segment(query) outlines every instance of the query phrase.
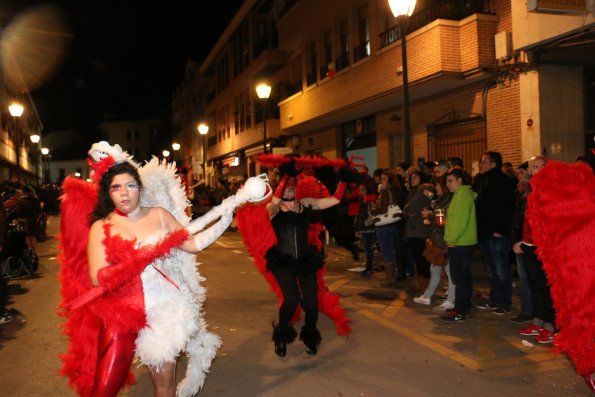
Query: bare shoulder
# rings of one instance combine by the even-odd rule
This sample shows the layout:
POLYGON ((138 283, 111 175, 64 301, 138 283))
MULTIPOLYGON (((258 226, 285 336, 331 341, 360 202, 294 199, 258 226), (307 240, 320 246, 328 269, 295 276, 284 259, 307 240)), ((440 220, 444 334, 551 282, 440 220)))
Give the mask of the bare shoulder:
POLYGON ((102 235, 103 233, 103 228, 106 223, 105 220, 101 219, 96 221, 91 225, 89 232, 89 238, 91 239, 96 238, 102 235))

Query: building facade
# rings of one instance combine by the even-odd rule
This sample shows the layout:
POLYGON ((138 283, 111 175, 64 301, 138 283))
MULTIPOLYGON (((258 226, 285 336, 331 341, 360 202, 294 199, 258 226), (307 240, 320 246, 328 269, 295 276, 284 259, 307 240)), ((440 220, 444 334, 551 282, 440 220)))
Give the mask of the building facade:
POLYGON ((200 67, 200 73, 212 81, 204 111, 209 124, 207 160, 213 163, 217 177, 236 178, 243 174, 254 175, 260 171, 253 157, 263 151, 266 124, 266 151, 291 151, 304 155, 319 155, 331 158, 362 156, 370 169, 393 166, 408 157, 417 162, 456 156, 463 158, 468 171, 473 172, 483 152, 490 149, 501 152, 505 160, 517 165, 533 155, 542 153, 559 160, 572 161, 585 152, 593 132, 593 57, 588 50, 593 34, 593 1, 513 1, 509 0, 453 1, 418 0, 415 11, 406 24, 393 18, 386 0, 246 0, 200 67), (403 122, 403 68, 408 71, 409 90, 410 148, 403 122), (273 88, 271 96, 266 102, 257 98, 254 88, 262 80, 267 80, 273 88), (402 64, 402 32, 406 32, 407 62, 402 64), (557 4, 559 10, 544 9, 544 4, 557 4), (564 2, 571 8, 578 3, 585 5, 576 9, 563 9, 564 2))

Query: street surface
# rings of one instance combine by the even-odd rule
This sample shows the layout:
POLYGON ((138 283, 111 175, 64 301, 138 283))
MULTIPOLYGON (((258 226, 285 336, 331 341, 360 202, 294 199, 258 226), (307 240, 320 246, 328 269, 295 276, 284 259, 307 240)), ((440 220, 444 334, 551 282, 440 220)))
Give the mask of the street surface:
MULTIPOLYGON (((515 314, 500 316, 478 310, 473 311, 466 322, 453 324, 441 322, 430 307, 413 303, 413 282, 401 281, 398 290, 382 288, 383 272, 370 279, 361 278, 358 273, 348 270, 354 267, 350 254, 331 243, 326 248, 328 254, 326 280, 330 289, 341 296, 343 305, 352 321, 353 333, 348 337, 337 336, 329 319, 321 314, 319 325, 323 340, 317 356, 308 356, 302 343, 298 341, 288 346, 287 356, 279 359, 273 351, 271 322, 276 321, 277 300, 249 257, 238 232, 227 231, 220 240, 197 256, 208 293, 205 309, 208 326, 223 339, 223 343, 199 397, 257 396, 320 397, 435 397, 482 396, 507 397, 542 396, 571 397, 592 395, 565 356, 554 353, 549 347, 536 344, 524 346, 516 330, 521 327, 508 321, 515 314)), ((0 397, 75 396, 64 378, 58 376, 60 365, 58 354, 65 351, 66 342, 60 331, 61 318, 56 315, 59 299, 57 235, 59 231, 59 218, 52 216, 48 229, 51 238, 38 245, 41 272, 34 278, 10 281, 11 301, 9 305, 19 316, 11 323, 0 326, 0 397)), ((153 396, 151 381, 146 368, 135 368, 137 384, 119 395, 129 397, 153 396)), ((475 288, 486 295, 488 283, 481 262, 477 259, 474 263, 475 288)), ((182 378, 185 362, 181 359, 178 368, 178 377, 182 378)))

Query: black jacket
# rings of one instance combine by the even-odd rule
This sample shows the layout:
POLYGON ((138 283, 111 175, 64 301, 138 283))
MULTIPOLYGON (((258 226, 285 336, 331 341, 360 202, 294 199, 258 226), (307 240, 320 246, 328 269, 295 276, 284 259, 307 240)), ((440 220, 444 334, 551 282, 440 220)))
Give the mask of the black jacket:
POLYGON ((481 177, 477 186, 476 210, 477 220, 477 231, 479 240, 485 239, 496 233, 506 236, 510 236, 513 215, 515 186, 512 180, 504 174, 496 167, 485 173, 481 177))

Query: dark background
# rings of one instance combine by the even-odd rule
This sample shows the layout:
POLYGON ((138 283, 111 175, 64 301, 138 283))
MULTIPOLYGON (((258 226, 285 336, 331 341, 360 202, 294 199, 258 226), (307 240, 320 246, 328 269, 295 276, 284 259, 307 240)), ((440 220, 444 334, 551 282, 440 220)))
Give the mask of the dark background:
POLYGON ((183 79, 187 60, 191 59, 201 63, 243 2, 242 0, 228 0, 213 2, 203 0, 142 2, 132 1, 102 1, 92 0, 45 2, 4 0, 0 6, 0 27, 5 28, 23 12, 39 5, 55 5, 64 17, 63 29, 70 34, 69 44, 64 50, 62 63, 53 75, 47 77, 41 86, 32 90, 31 94, 44 127, 43 135, 58 130, 75 129, 94 142, 99 136, 97 126, 106 115, 129 115, 133 117, 161 117, 168 121, 172 94, 183 79))

